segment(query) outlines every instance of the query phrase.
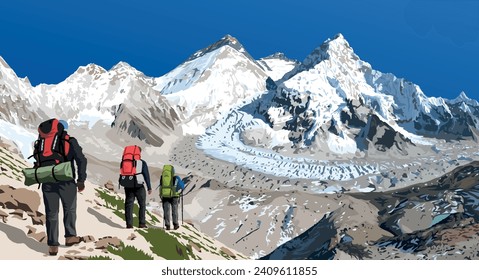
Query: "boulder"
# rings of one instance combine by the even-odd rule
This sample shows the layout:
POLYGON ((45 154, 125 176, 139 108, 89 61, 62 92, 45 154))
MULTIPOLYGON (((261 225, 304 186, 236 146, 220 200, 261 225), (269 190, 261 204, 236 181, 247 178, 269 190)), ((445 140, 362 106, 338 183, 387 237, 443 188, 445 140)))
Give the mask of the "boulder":
POLYGON ((118 247, 121 245, 121 241, 119 238, 115 237, 108 236, 106 237, 100 238, 99 240, 95 242, 95 248, 98 249, 104 249, 108 248, 109 245, 116 247, 118 247))
POLYGON ((8 213, 7 213, 0 209, 0 220, 1 218, 3 222, 6 223, 7 223, 7 221, 8 213))
POLYGON ((111 180, 108 180, 108 182, 104 184, 104 187, 109 190, 109 191, 114 192, 115 188, 115 187, 111 180))

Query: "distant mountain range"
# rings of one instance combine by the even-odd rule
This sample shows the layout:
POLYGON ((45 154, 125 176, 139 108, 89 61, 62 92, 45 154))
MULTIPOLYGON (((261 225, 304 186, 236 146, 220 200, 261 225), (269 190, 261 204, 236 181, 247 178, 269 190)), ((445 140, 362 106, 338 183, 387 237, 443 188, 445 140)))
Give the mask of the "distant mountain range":
POLYGON ((236 110, 250 114, 261 123, 263 128, 253 127, 242 127, 242 141, 265 148, 277 150, 282 147, 289 147, 296 152, 321 150, 337 154, 354 154, 358 152, 394 150, 400 154, 407 155, 408 147, 421 142, 422 137, 455 140, 474 138, 478 127, 479 103, 469 98, 462 92, 456 99, 450 100, 426 96, 417 85, 402 78, 374 70, 370 64, 361 60, 342 35, 338 34, 315 49, 301 62, 289 59, 281 52, 255 61, 237 39, 228 35, 211 45, 193 54, 184 62, 164 76, 156 78, 148 77, 124 62, 120 62, 108 71, 95 64, 80 67, 64 81, 55 85, 41 84, 33 88, 28 80, 19 78, 4 60, 0 58, 0 96, 4 105, 0 110, 1 120, 27 128, 34 128, 43 118, 56 117, 67 119, 74 123, 91 127, 98 121, 108 124, 118 131, 160 147, 164 142, 161 135, 170 133, 202 135, 212 124, 236 110))

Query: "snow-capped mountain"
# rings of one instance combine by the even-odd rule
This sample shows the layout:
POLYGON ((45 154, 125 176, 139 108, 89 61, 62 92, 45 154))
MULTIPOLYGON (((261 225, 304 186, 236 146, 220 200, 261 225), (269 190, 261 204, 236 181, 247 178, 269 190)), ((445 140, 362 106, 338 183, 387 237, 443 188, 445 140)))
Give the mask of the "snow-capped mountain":
POLYGON ((385 147, 396 149, 401 154, 407 154, 407 149, 397 143, 379 144, 384 135, 373 136, 371 131, 388 131, 398 137, 390 138, 402 141, 410 146, 418 143, 419 136, 449 139, 473 137, 478 124, 479 104, 462 93, 454 100, 427 97, 418 86, 404 79, 374 70, 369 63, 362 61, 342 35, 338 34, 315 49, 301 63, 278 53, 255 61, 237 39, 228 35, 213 44, 194 53, 183 63, 162 77, 151 78, 122 61, 109 70, 94 64, 80 67, 64 81, 56 85, 42 84, 33 88, 27 79, 19 79, 2 59, 0 65, 2 96, 2 120, 30 128, 46 117, 58 117, 91 127, 98 121, 111 125, 117 130, 159 146, 163 141, 155 135, 173 132, 183 134, 202 134, 211 125, 222 118, 228 118, 231 110, 241 108, 244 113, 251 114, 254 120, 247 125, 242 124, 240 140, 250 145, 277 150, 291 148, 295 151, 308 150, 319 150, 336 154, 355 154, 359 151, 371 151, 372 146, 380 150, 385 147), (383 129, 370 129, 371 120, 383 129))
POLYGON ((31 143, 36 139, 36 128, 43 120, 54 117, 68 120, 70 123, 91 128, 98 122, 111 126, 114 133, 111 140, 115 140, 119 134, 127 135, 142 140, 151 145, 160 146, 164 143, 164 138, 174 134, 181 134, 181 129, 176 128, 180 118, 176 112, 158 92, 152 89, 154 80, 124 62, 120 62, 108 71, 98 65, 92 64, 80 67, 62 83, 50 85, 42 84, 35 87, 31 86, 27 79, 19 79, 12 69, 1 58, 0 69, 0 83, 2 103, 0 125, 3 129, 0 136, 6 139, 13 139, 26 157, 31 154, 31 143))
POLYGON ((183 125, 185 133, 194 134, 201 134, 210 125, 218 119, 219 115, 229 112, 231 108, 242 104, 246 104, 266 91, 266 81, 268 76, 257 61, 253 59, 236 39, 228 35, 212 45, 196 52, 189 59, 167 74, 155 80, 156 84, 154 88, 160 92, 176 110, 183 113, 186 120, 183 125))
POLYGON ((278 52, 274 54, 260 59, 258 62, 262 67, 266 73, 272 80, 277 81, 281 79, 285 73, 287 73, 294 69, 295 67, 299 66, 300 62, 299 61, 287 58, 284 53, 278 52))
POLYGON ((0 58, 0 96, 1 100, 0 115, 0 120, 3 120, 12 124, 33 128, 40 118, 41 119, 47 115, 44 112, 38 104, 40 104, 41 96, 35 94, 28 78, 20 79, 1 56, 0 58))
POLYGON ((108 124, 113 123, 115 112, 120 104, 133 97, 140 94, 141 91, 146 92, 153 84, 152 79, 147 77, 142 73, 124 62, 120 62, 108 71, 98 65, 92 64, 80 67, 64 81, 56 85, 49 85, 41 84, 34 89, 38 94, 44 96, 46 101, 45 106, 53 110, 52 115, 93 126, 96 122, 100 120, 108 124))
MULTIPOLYGON (((400 134, 400 139, 417 138, 415 135, 449 139, 472 136, 472 132, 477 126, 477 120, 466 112, 471 107, 475 108, 476 103, 470 101, 463 95, 456 99, 456 104, 460 103, 462 107, 452 106, 444 98, 428 98, 417 85, 391 74, 385 74, 372 69, 371 65, 358 57, 343 36, 340 34, 333 38, 329 39, 307 56, 303 62, 287 73, 278 81, 274 96, 271 103, 268 107, 262 106, 258 113, 263 116, 271 127, 289 130, 289 139, 295 148, 325 150, 337 153, 353 153, 366 147, 362 142, 365 129, 372 115, 379 122, 400 134)), ((385 145, 391 147, 398 145, 385 145)))
POLYGON ((180 118, 175 111, 167 102, 164 97, 150 87, 142 87, 138 84, 130 89, 137 94, 130 95, 130 98, 118 106, 112 126, 117 129, 117 131, 121 133, 125 132, 132 137, 143 140, 148 144, 159 147, 163 145, 166 139, 173 134, 182 135, 181 127, 178 125, 180 118))

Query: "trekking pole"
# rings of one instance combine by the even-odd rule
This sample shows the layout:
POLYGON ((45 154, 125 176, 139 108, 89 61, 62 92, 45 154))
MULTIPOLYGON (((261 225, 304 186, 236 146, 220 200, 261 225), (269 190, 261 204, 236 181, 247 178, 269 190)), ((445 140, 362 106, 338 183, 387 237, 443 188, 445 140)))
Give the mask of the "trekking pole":
POLYGON ((181 200, 182 216, 182 226, 184 223, 184 201, 183 203, 184 197, 184 192, 186 188, 186 186, 184 186, 181 192, 181 200))
POLYGON ((161 199, 161 202, 163 214, 163 227, 164 231, 166 229, 165 225, 166 221, 164 207, 163 199, 161 199))
POLYGON ((183 196, 183 192, 182 190, 181 200, 182 216, 182 225, 184 225, 184 209, 183 196))

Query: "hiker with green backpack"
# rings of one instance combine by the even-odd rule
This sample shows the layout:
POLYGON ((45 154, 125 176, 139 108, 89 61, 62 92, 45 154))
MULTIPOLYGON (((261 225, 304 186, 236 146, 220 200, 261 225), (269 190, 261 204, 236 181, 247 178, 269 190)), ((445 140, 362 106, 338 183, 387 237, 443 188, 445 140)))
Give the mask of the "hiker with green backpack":
POLYGON ((175 230, 179 228, 178 215, 178 203, 181 195, 184 188, 184 183, 180 177, 175 175, 174 167, 171 165, 164 165, 161 177, 160 178, 160 195, 162 202, 164 214, 164 225, 166 230, 170 230, 171 223, 170 218, 170 208, 173 222, 173 226, 175 230))

